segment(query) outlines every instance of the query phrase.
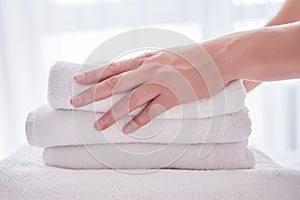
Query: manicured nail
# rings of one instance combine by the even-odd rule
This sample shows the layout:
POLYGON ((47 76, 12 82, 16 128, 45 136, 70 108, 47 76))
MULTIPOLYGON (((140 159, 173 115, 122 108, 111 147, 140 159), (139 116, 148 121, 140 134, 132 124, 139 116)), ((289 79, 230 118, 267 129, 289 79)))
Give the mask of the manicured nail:
POLYGON ((71 101, 71 105, 76 106, 80 105, 81 101, 82 101, 81 96, 76 96, 72 98, 71 101))
POLYGON ((103 130, 104 124, 102 120, 99 120, 95 122, 94 127, 95 129, 99 131, 103 130))
POLYGON ((123 133, 127 134, 132 133, 139 128, 138 127, 134 122, 129 122, 129 123, 125 125, 123 129, 123 133))
POLYGON ((85 74, 81 73, 83 74, 78 74, 73 77, 74 80, 77 81, 83 81, 85 78, 85 74))
POLYGON ((132 126, 129 124, 127 125, 123 128, 123 133, 127 134, 131 133, 132 129, 132 126))

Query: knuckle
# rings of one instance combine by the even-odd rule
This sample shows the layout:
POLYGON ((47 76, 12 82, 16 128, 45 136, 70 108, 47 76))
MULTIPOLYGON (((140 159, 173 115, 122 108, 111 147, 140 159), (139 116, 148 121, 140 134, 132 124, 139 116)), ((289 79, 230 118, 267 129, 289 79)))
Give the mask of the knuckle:
POLYGON ((155 52, 153 52, 145 53, 145 54, 141 56, 141 60, 142 59, 144 63, 159 63, 159 62, 161 59, 161 52, 159 51, 155 52))
POLYGON ((162 67, 158 64, 155 64, 154 60, 153 62, 151 61, 145 61, 141 68, 139 69, 143 70, 146 74, 152 75, 150 74, 154 73, 162 67))
POLYGON ((136 105, 137 99, 136 94, 134 93, 131 95, 130 95, 128 103, 130 107, 134 107, 136 105))
POLYGON ((105 124, 112 124, 114 121, 113 113, 111 110, 107 112, 104 119, 105 124))
POLYGON ((96 87, 95 88, 93 94, 95 101, 97 101, 101 99, 101 86, 102 85, 98 84, 94 86, 96 87))
POLYGON ((128 95, 123 98, 123 102, 127 107, 132 108, 136 105, 136 99, 137 101, 135 93, 130 94, 132 95, 128 95))
POLYGON ((106 81, 106 86, 111 89, 115 88, 115 87, 117 84, 119 80, 119 77, 118 76, 114 76, 110 78, 106 81))
POLYGON ((101 69, 97 69, 99 70, 90 73, 91 79, 96 80, 98 82, 103 78, 105 77, 103 71, 101 69))
POLYGON ((84 80, 88 82, 96 82, 97 80, 97 83, 99 79, 100 79, 97 74, 96 72, 92 71, 88 72, 86 72, 82 73, 81 77, 79 78, 82 80, 84 80))
POLYGON ((128 110, 130 110, 129 106, 129 102, 128 104, 130 97, 129 96, 125 96, 122 100, 121 98, 120 106, 121 105, 128 110))
POLYGON ((161 52, 157 55, 160 57, 166 57, 168 53, 165 51, 159 51, 161 52))
POLYGON ((169 52, 165 51, 161 51, 156 54, 156 55, 151 57, 150 59, 149 57, 149 61, 152 63, 160 64, 166 66, 173 66, 181 62, 178 61, 180 60, 179 57, 169 52))
POLYGON ((82 74, 84 78, 85 77, 87 79, 95 79, 96 76, 95 73, 89 72, 85 72, 82 74))
POLYGON ((94 100, 95 98, 95 89, 96 88, 92 87, 86 90, 86 94, 89 99, 94 100))
POLYGON ((160 63, 165 63, 167 59, 168 61, 170 58, 170 56, 166 53, 168 52, 162 51, 158 52, 155 56, 154 55, 152 59, 157 62, 160 63))
POLYGON ((138 57, 142 59, 143 59, 151 57, 155 55, 157 53, 153 52, 149 52, 145 53, 140 56, 138 57))
POLYGON ((113 74, 117 73, 118 72, 119 64, 120 63, 113 63, 109 64, 109 68, 108 66, 110 72, 113 74))
POLYGON ((168 69, 169 68, 161 65, 156 65, 158 66, 155 66, 153 70, 153 74, 155 75, 154 78, 155 80, 164 81, 171 77, 172 78, 173 71, 168 69))

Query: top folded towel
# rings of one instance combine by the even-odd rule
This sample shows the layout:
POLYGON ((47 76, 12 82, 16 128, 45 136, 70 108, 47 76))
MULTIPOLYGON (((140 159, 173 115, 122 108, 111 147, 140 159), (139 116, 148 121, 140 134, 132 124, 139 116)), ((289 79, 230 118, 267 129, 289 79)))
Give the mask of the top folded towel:
MULTIPOLYGON (((86 65, 64 62, 60 61, 53 65, 50 71, 48 87, 48 101, 51 107, 58 109, 75 109, 98 112, 106 112, 115 103, 131 91, 113 95, 113 96, 86 106, 79 108, 73 108, 69 102, 71 97, 92 86, 93 85, 81 85, 77 84, 73 81, 73 77, 75 74, 100 66, 90 65, 86 65)), ((170 119, 193 119, 206 118, 234 113, 243 109, 246 95, 246 92, 241 80, 238 80, 231 83, 223 90, 211 97, 196 102, 184 104, 175 107, 158 116, 157 118, 170 119)), ((144 107, 140 107, 129 114, 131 115, 136 115, 144 107)))

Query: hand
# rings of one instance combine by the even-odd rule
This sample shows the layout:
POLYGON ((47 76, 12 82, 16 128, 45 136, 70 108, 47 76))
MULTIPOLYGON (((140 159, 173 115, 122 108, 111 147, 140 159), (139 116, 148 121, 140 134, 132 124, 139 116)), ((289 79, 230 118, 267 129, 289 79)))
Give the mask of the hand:
MULTIPOLYGON (((70 103, 75 107, 80 107, 109 97, 116 93, 119 93, 131 90, 130 94, 124 97, 118 102, 97 121, 93 124, 97 130, 104 130, 121 118, 128 114, 133 110, 147 103, 145 108, 129 122, 123 128, 123 132, 127 134, 133 132, 149 122, 154 118, 169 109, 177 105, 198 100, 208 96, 209 94, 207 87, 203 78, 195 67, 185 59, 178 55, 190 54, 195 50, 191 47, 185 47, 173 49, 177 54, 167 51, 159 51, 152 53, 147 53, 132 59, 122 61, 110 64, 107 66, 90 71, 74 76, 74 80, 79 84, 95 84, 95 85, 72 98, 70 103)), ((207 60, 203 63, 207 64, 207 60)))

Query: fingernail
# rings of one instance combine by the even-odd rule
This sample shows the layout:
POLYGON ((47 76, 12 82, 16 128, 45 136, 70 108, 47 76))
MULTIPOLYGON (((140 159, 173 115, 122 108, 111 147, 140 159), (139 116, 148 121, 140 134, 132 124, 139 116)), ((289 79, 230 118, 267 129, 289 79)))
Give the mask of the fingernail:
POLYGON ((81 96, 76 96, 71 99, 71 103, 73 106, 77 106, 80 105, 82 98, 81 100, 81 96))
POLYGON ((96 121, 94 125, 95 129, 101 131, 99 130, 103 130, 104 124, 102 120, 97 120, 99 121, 96 121))
POLYGON ((78 74, 73 77, 73 79, 77 81, 81 81, 85 79, 85 74, 81 73, 83 74, 78 74))
POLYGON ((123 132, 126 134, 128 134, 132 132, 133 131, 133 127, 132 124, 128 124, 123 128, 123 132))

